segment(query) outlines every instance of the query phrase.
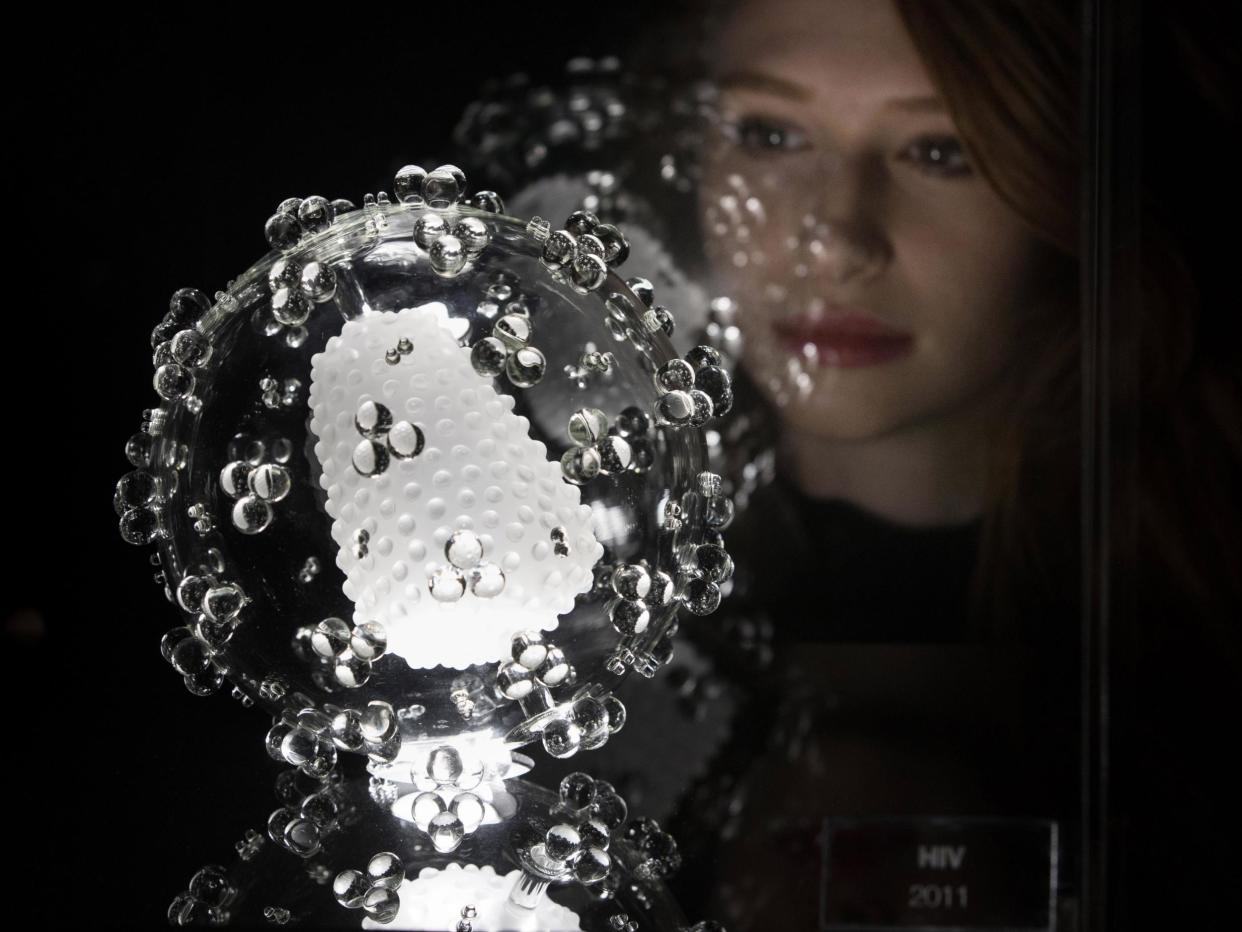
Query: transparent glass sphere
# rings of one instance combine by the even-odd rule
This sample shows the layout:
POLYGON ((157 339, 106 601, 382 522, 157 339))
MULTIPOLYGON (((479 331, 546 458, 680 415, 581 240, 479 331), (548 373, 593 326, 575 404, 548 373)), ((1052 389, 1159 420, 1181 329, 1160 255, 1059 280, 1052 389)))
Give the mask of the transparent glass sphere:
POLYGON ((570 218, 569 230, 506 216, 488 191, 464 202, 465 179, 451 165, 428 173, 411 165, 397 175, 397 202, 368 196, 362 208, 318 198, 285 201, 264 229, 275 249, 209 301, 191 288, 180 291, 152 337, 158 405, 125 449, 134 469, 119 482, 115 502, 125 540, 155 544, 169 596, 183 615, 161 649, 192 691, 207 693, 228 678, 244 702, 259 701, 283 717, 268 735, 269 752, 312 773, 333 767, 336 750, 369 754, 374 762, 418 761, 449 739, 513 748, 542 737, 549 752, 562 757, 603 743, 626 719, 611 691, 630 668, 649 676, 667 655, 679 608, 714 609, 712 568, 698 565, 700 547, 719 545, 728 505, 704 463, 703 425, 711 414, 712 375, 678 358, 645 280, 628 286, 609 262, 625 252, 591 233, 590 218, 570 218))

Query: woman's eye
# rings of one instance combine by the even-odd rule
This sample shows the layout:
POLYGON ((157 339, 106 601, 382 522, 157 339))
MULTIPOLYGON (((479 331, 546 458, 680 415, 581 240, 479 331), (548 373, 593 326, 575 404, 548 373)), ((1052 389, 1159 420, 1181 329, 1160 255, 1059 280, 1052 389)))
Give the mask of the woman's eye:
POLYGON ((898 157, 909 162, 922 172, 946 177, 958 177, 971 174, 972 170, 960 140, 952 136, 924 136, 914 141, 901 151, 898 157))
POLYGON ((758 152, 773 151, 795 151, 807 148, 809 143, 805 135, 795 126, 756 116, 747 116, 737 120, 732 127, 736 143, 743 148, 758 152))

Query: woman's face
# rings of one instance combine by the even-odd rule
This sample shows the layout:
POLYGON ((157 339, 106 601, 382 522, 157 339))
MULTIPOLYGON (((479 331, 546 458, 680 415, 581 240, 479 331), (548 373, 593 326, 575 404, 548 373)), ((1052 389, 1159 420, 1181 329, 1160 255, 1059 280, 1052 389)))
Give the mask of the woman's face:
POLYGON ((768 399, 780 407, 785 424, 829 439, 865 439, 943 420, 985 398, 1017 354, 1017 332, 1037 275, 1041 249, 1016 216, 972 168, 963 144, 895 10, 881 0, 744 0, 728 22, 713 56, 720 85, 723 131, 705 158, 702 198, 708 252, 721 290, 738 300, 744 341, 743 366, 768 399))

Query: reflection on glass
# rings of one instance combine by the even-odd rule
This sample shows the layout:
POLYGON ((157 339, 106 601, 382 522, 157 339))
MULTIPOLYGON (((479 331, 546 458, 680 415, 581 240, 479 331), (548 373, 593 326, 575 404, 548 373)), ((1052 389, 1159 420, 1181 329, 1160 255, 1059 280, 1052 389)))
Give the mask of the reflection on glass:
POLYGON ((569 774, 550 790, 521 777, 521 765, 505 777, 486 780, 465 773, 454 749, 445 745, 423 773, 396 780, 333 775, 317 781, 296 770, 281 771, 274 786, 281 805, 268 816, 265 833, 250 831, 236 844, 237 860, 228 866, 209 865, 196 873, 168 907, 172 925, 273 924, 482 932, 490 930, 531 930, 632 932, 640 928, 711 930, 714 923, 688 924, 663 882, 682 861, 676 843, 653 819, 633 814, 610 784, 581 771, 569 774))
MULTIPOLYGON (((759 929, 771 914, 812 924, 831 884, 824 846, 829 819, 850 816, 1034 816, 1061 821, 1074 815, 1077 473, 1077 362, 1074 19, 1054 6, 779 2, 730 4, 706 52, 718 90, 713 133, 701 152, 699 194, 704 247, 714 289, 735 299, 741 336, 740 405, 775 454, 775 481, 753 495, 735 530, 739 610, 771 618, 782 685, 767 739, 743 748, 745 800, 715 875, 716 893, 731 926, 759 929)), ((942 908, 966 923, 971 908, 952 898, 942 908)))

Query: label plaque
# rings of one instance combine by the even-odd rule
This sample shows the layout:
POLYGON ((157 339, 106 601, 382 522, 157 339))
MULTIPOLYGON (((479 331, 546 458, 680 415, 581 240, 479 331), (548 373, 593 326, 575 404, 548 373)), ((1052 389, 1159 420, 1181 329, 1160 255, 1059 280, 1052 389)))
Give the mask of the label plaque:
POLYGON ((1057 825, 1045 820, 931 817, 895 818, 827 819, 824 824, 820 922, 822 932, 854 932, 971 930, 975 932, 1055 932, 1057 869, 1057 825))

